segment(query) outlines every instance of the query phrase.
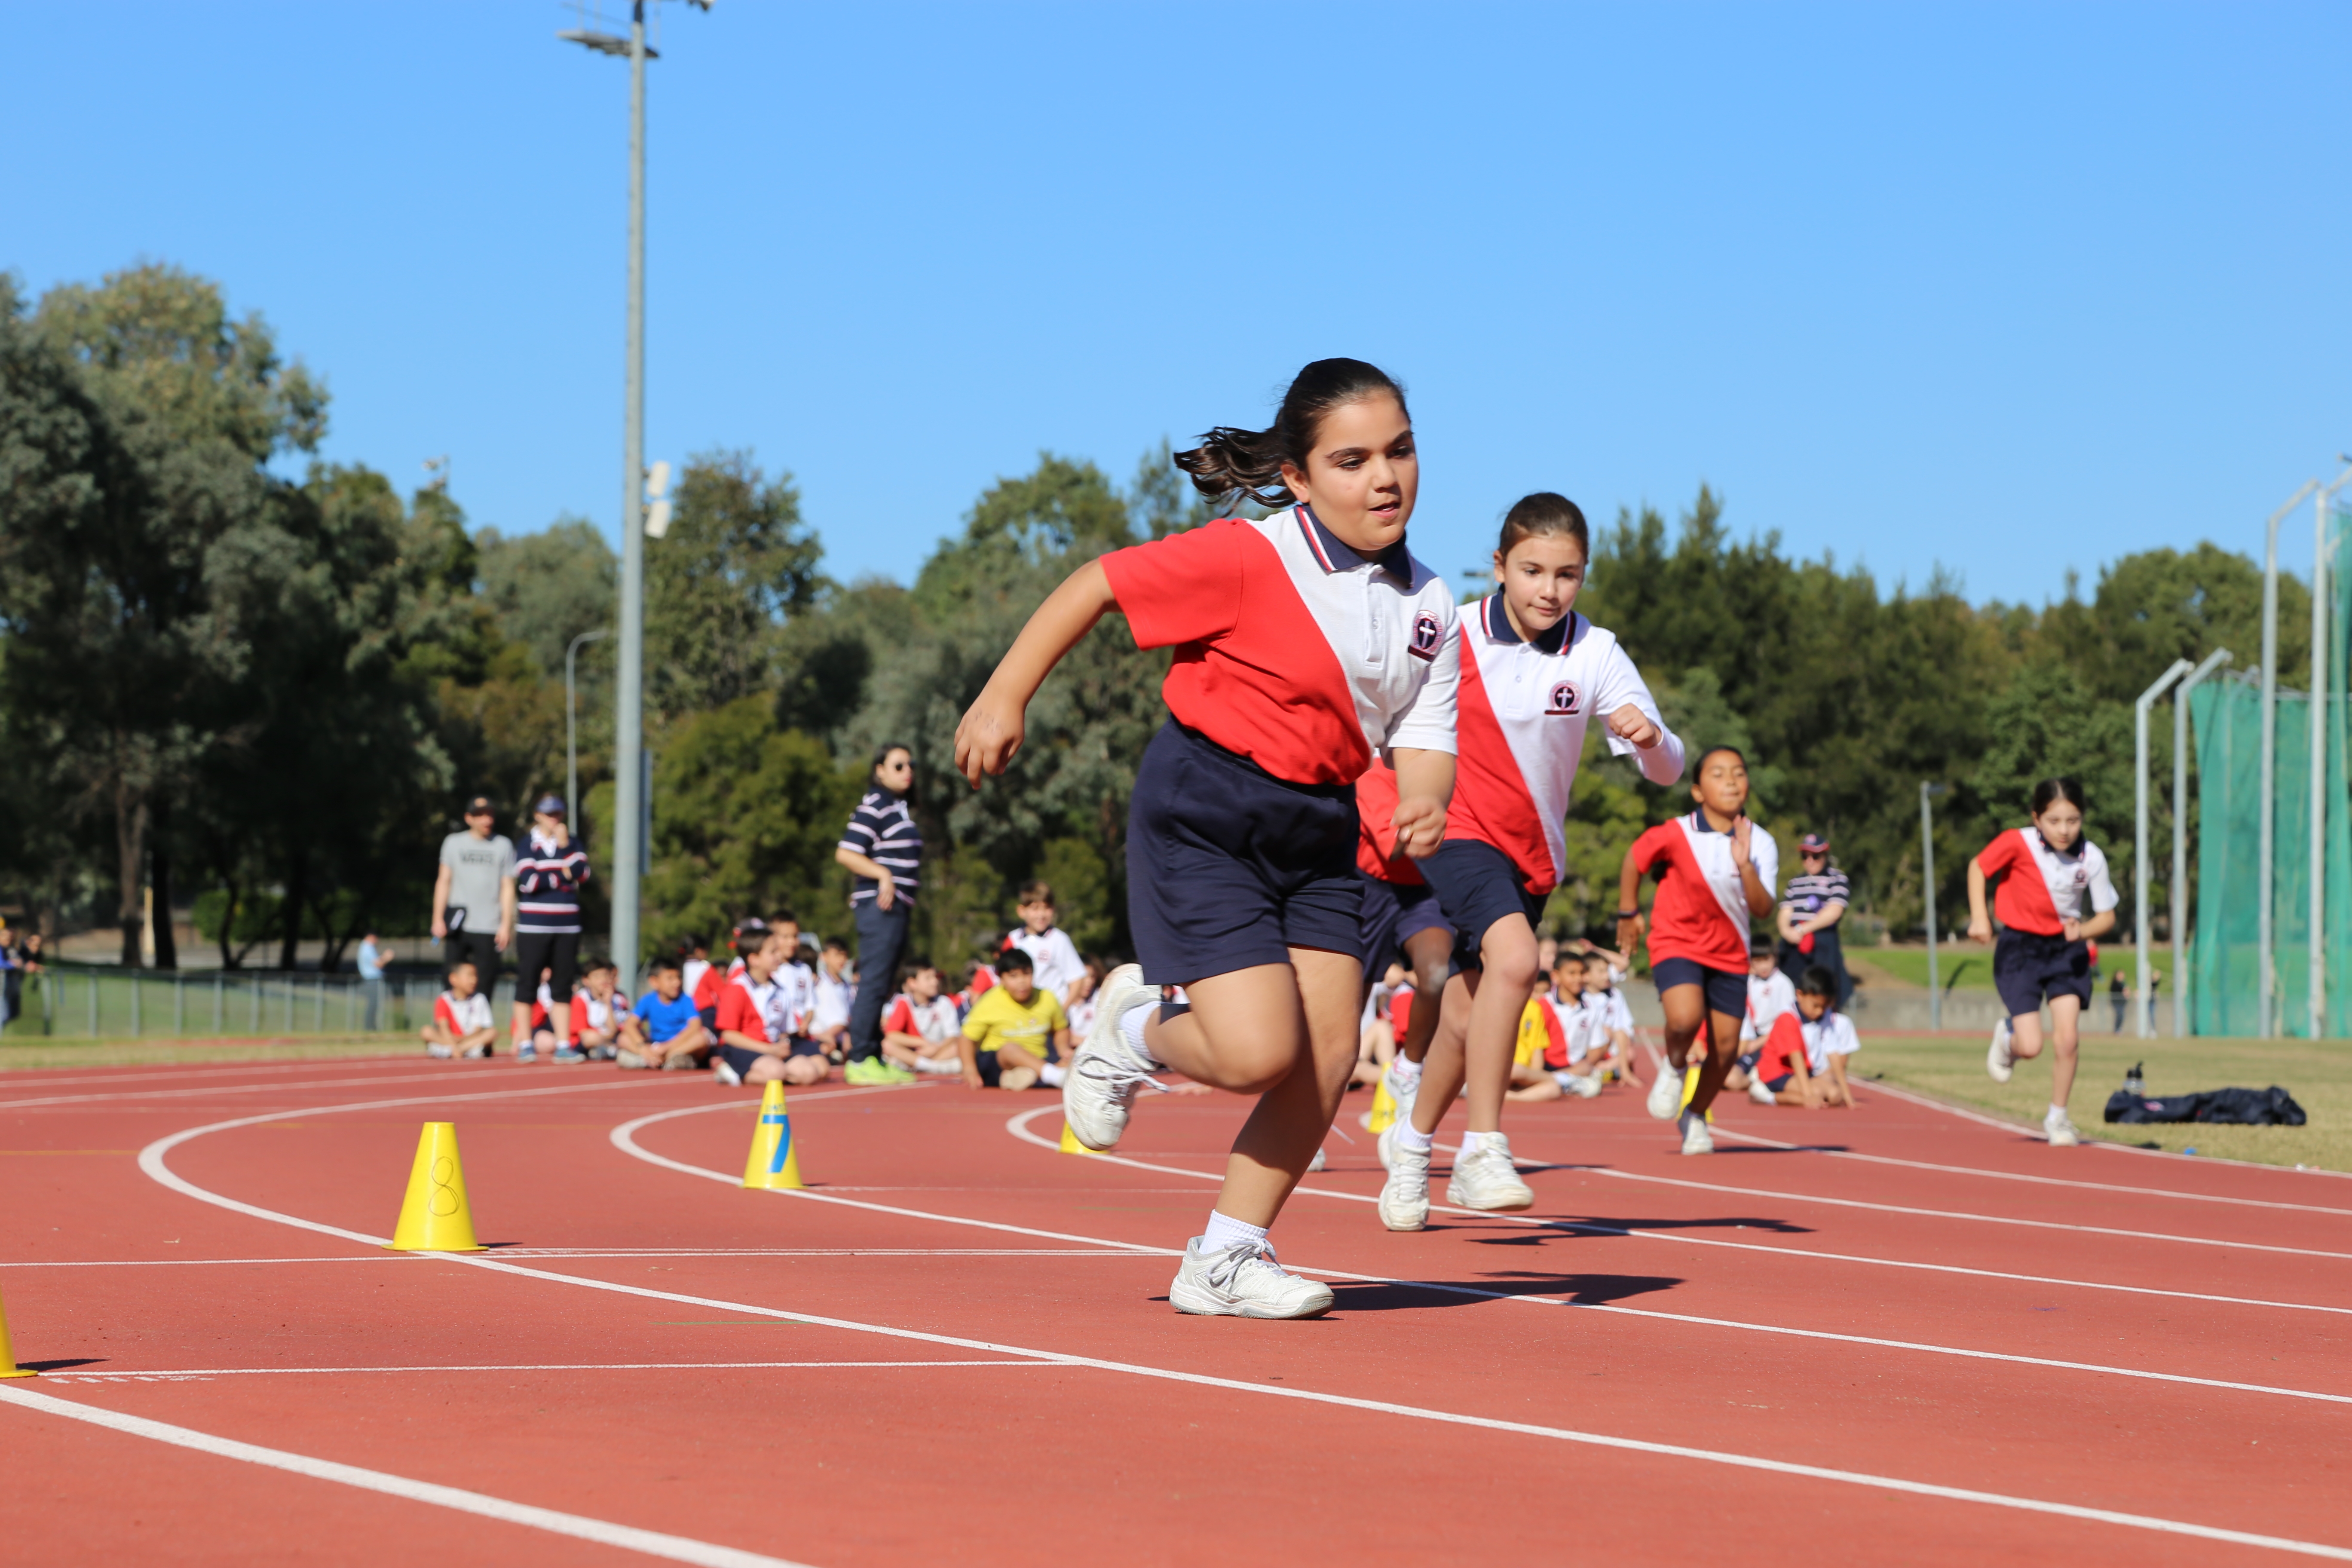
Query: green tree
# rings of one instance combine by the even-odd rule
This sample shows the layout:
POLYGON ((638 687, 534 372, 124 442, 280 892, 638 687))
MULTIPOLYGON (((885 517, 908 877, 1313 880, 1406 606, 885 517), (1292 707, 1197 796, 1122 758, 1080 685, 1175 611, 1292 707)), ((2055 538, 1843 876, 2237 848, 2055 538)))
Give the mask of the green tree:
POLYGON ((715 451, 698 455, 686 465, 676 488, 674 518, 664 539, 649 542, 646 552, 646 662, 648 710, 661 721, 729 704, 745 696, 775 689, 778 637, 789 618, 814 605, 826 584, 818 571, 822 552, 816 535, 801 521, 798 494, 787 475, 770 482, 746 452, 715 451))

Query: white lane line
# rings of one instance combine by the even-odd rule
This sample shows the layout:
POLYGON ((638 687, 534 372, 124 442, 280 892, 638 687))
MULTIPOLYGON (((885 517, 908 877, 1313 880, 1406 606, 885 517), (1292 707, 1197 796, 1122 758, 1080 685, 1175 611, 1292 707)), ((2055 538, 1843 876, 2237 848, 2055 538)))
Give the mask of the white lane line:
POLYGON ((758 1361, 672 1363, 484 1364, 351 1367, 257 1367, 132 1371, 74 1371, 43 1373, 43 1382, 122 1381, 183 1381, 247 1375, 332 1375, 384 1373, 548 1373, 706 1370, 936 1368, 940 1367, 1045 1367, 1055 1363, 1034 1360, 1001 1358, 983 1360, 902 1360, 758 1361))
POLYGON ((58 1416, 200 1452, 650 1555, 710 1568, 804 1568, 783 1559, 521 1503, 480 1493, 264 1447, 10 1386, 0 1386, 0 1400, 30 1411, 58 1416))
POLYGON ((2021 1173, 1922 1162, 1783 1141, 1739 1131, 1719 1125, 1714 1129, 1716 1135, 1786 1151, 1888 1166, 2003 1181, 2125 1194, 2351 1217, 2352 1209, 2269 1200, 2263 1200, 2126 1184, 2074 1180, 2021 1173))
MULTIPOLYGON (((84 1104, 127 1100, 142 1101, 300 1089, 329 1089, 385 1084, 430 1082, 435 1075, 424 1072, 406 1072, 390 1075, 290 1082, 211 1085, 182 1089, 161 1089, 151 1087, 117 1093, 89 1093, 0 1101, 0 1110, 72 1104, 84 1104)), ((463 1079, 477 1079, 493 1069, 459 1069, 463 1079)), ((633 1079, 622 1080, 630 1087, 645 1087, 633 1079)))
MULTIPOLYGON (((2148 1516, 1676 1445, 1508 1421, 1293 1387, 1273 1385, 988 1342, 667 1291, 532 1268, 478 1255, 434 1255, 467 1267, 638 1298, 667 1300, 1000 1355, 1012 1355, 1188 1384, 1296 1400, 1454 1426, 1513 1433, 1630 1452, 1690 1459, 1937 1498, 2352 1562, 2352 1550, 2148 1516)), ((305 1228, 320 1228, 313 1223, 264 1210, 200 1190, 173 1175, 170 1184, 206 1202, 305 1228)), ((219 1129, 198 1127, 150 1146, 151 1151, 219 1129)))
MULTIPOLYGON (((2032 1141, 2046 1141, 2040 1129, 1983 1114, 1916 1091, 1902 1089, 1876 1079, 1865 1079, 1878 1089, 1914 1105, 1948 1114, 2032 1141)), ((2098 1138, 2085 1139, 2083 1148, 2201 1166, 2218 1166, 2282 1173, 2287 1168, 2264 1163, 2203 1156, 2191 1157, 2163 1149, 2145 1149, 2130 1144, 2098 1138)), ((2314 1167, 2296 1167, 2294 1173, 2333 1177, 2339 1180, 2352 1180, 2352 1173, 2314 1167)))
MULTIPOLYGON (((1775 1244, 1748 1243, 1694 1236, 1685 1231, 1644 1230, 1594 1223, 1474 1210, 1433 1203, 1431 1211, 1496 1223, 1838 1262, 2039 1284, 2268 1309, 2352 1315, 2352 1307, 2276 1300, 2069 1279, 1834 1252, 1775 1244)), ((1091 1158, 1154 1173, 1190 1176, 1198 1183, 1222 1184, 1223 1173, 1201 1172, 1159 1164, 1115 1154, 1097 1154, 1091 1158)), ((1046 1107, 1013 1117, 1006 1129, 1021 1141, 1058 1152, 1058 1144, 1030 1131, 1027 1123, 1036 1116, 1054 1113, 1054 1108, 1046 1107)), ((1377 1196, 1301 1184, 1295 1193, 1360 1204, 1377 1204, 1377 1196)), ((1517 1161, 1522 1168, 1588 1171, 1592 1167, 1546 1165, 1539 1162, 1517 1161)))
MULTIPOLYGON (((128 1065, 112 1072, 51 1078, 37 1076, 46 1069, 9 1070, 0 1080, 27 1089, 46 1089, 58 1085, 96 1082, 131 1083, 168 1074, 174 1080, 260 1073, 285 1073, 305 1070, 315 1071, 340 1065, 373 1069, 409 1058, 388 1052, 375 1057, 317 1058, 290 1061, 257 1062, 214 1067, 184 1067, 170 1063, 128 1065)), ((432 1069, 446 1071, 450 1063, 422 1059, 414 1061, 421 1076, 432 1069)))
MULTIPOLYGON (((859 1247, 688 1248, 619 1248, 501 1247, 496 1249, 501 1257, 612 1259, 677 1258, 916 1257, 1096 1258, 1107 1256, 1098 1247, 1047 1248, 933 1247, 929 1248, 859 1247)), ((415 1262, 425 1255, 385 1252, 379 1255, 227 1258, 191 1258, 0 1262, 0 1268, 99 1268, 163 1267, 226 1267, 297 1264, 355 1264, 415 1262)))
MULTIPOLYGON (((1343 1270, 1294 1262, 1286 1266, 1297 1272, 1331 1279, 1422 1289, 1447 1294, 1548 1307, 1566 1307, 1711 1328, 2049 1368, 2351 1405, 2352 1396, 2079 1362, 1875 1337, 1854 1332, 1809 1329, 1576 1300, 1557 1296, 1506 1291, 1343 1270)), ((824 1193, 803 1190, 782 1193, 784 1196, 940 1222, 1019 1232, 1057 1239, 1092 1241, 1100 1246, 1181 1256, 1176 1249, 1140 1247, 1134 1244, 1067 1235, 836 1197, 824 1193)), ((690 1107, 639 1118, 614 1128, 610 1137, 616 1147, 648 1163, 731 1186, 740 1185, 737 1175, 674 1161, 643 1149, 635 1140, 635 1131, 653 1123, 698 1113, 708 1108, 690 1107)), ((1007 1128, 1045 1148, 1056 1147, 1027 1131, 1025 1121, 1054 1110, 1048 1107, 1010 1118, 1007 1128)))

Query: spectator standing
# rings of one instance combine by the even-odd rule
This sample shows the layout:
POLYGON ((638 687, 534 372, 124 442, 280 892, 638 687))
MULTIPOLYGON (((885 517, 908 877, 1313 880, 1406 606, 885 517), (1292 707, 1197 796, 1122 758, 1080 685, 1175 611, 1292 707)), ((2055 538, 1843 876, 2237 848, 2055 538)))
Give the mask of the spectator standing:
POLYGON ((2128 983, 2126 972, 2119 963, 2109 978, 2108 986, 2114 1018, 2114 1031, 2119 1035, 2124 1032, 2128 1003, 2128 983))
POLYGON ((384 987, 385 967, 383 956, 375 933, 370 932, 363 935, 357 952, 357 970, 363 990, 364 1028, 368 1033, 378 1030, 384 987))
POLYGON ((1819 833, 1808 833, 1799 839, 1800 871, 1788 883, 1775 920, 1782 945, 1778 956, 1779 968, 1794 976, 1815 965, 1828 970, 1837 984, 1835 1005, 1840 1010, 1849 1005, 1853 986, 1843 960, 1839 924, 1847 910, 1851 895, 1847 875, 1831 864, 1829 840, 1819 833))
MULTIPOLYGON (((434 894, 430 930, 435 940, 450 943, 444 956, 452 965, 461 958, 474 966, 480 994, 487 998, 495 992, 499 959, 512 939, 516 921, 516 855, 511 840, 494 832, 495 811, 488 796, 477 795, 464 809, 465 830, 444 837, 434 894)), ((530 994, 532 987, 518 984, 518 998, 530 994)))
POLYGON ((858 934, 860 979, 850 1018, 850 1055, 845 1076, 853 1085, 913 1083, 916 1075, 882 1057, 880 1021, 905 944, 918 885, 922 837, 909 808, 914 780, 910 748, 887 743, 877 751, 866 793, 852 816, 836 849, 835 859, 855 877, 851 903, 858 934))
POLYGON ((547 981, 549 1014, 569 1016, 582 931, 579 889, 590 875, 587 856, 569 834, 563 800, 548 794, 535 803, 532 829, 524 851, 514 859, 516 984, 511 1031, 521 1060, 533 1060, 530 1004, 525 998, 535 996, 543 975, 547 981))
POLYGON ((4 918, 0 918, 0 1030, 18 1016, 21 1008, 22 977, 16 937, 4 918))

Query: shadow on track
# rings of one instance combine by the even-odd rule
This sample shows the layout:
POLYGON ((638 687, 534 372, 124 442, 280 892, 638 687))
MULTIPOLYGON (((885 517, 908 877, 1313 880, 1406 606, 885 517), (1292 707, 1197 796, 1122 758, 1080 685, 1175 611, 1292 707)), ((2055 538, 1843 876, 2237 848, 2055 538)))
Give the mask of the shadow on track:
POLYGON ((1382 1282, 1332 1281, 1337 1311, 1415 1310, 1435 1307, 1476 1305, 1497 1295, 1554 1296, 1582 1305, 1599 1305, 1677 1288, 1684 1280, 1674 1277, 1598 1274, 1559 1274, 1523 1270, 1504 1270, 1470 1279, 1382 1282))

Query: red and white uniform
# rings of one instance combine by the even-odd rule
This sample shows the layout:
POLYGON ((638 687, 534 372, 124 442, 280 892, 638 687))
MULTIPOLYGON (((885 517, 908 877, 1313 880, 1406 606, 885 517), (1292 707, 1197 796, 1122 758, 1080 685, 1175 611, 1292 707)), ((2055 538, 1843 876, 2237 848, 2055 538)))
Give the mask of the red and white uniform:
POLYGON ((747 971, 728 980, 719 990, 717 1001, 717 1028, 722 1032, 732 1029, 758 1043, 780 1043, 791 1037, 784 988, 773 974, 767 983, 755 983, 747 971))
POLYGON ((706 959, 688 958, 681 965, 682 984, 684 992, 689 998, 698 998, 700 994, 700 984, 714 966, 706 959))
MULTIPOLYGON (((1748 964, 1751 921, 1739 870, 1734 860, 1731 834, 1708 827, 1703 812, 1695 812, 1647 830, 1636 839, 1632 852, 1635 864, 1644 871, 1663 861, 1666 863, 1653 908, 1648 942, 1653 966, 1664 958, 1685 958, 1717 971, 1744 973, 1748 964)), ((1751 823, 1749 858, 1768 895, 1777 889, 1778 848, 1769 832, 1751 823)))
POLYGON ((1621 993, 1612 989, 1602 994, 1589 990, 1580 996, 1580 1004, 1588 1016, 1589 1038, 1593 1049, 1605 1049, 1612 1045, 1614 1034, 1622 1032, 1631 1037, 1634 1026, 1630 1009, 1621 993))
POLYGON ((958 1033, 960 1025, 957 1008, 952 997, 943 994, 928 1003, 919 1003, 903 992, 894 998, 882 1021, 884 1033, 915 1036, 932 1045, 947 1039, 958 1033))
POLYGON ((2116 907, 2118 900, 2103 852, 2086 837, 2079 838, 2072 851, 2063 854, 2050 847, 2038 827, 2029 826, 2002 833, 1975 860, 1987 879, 2001 878, 1995 893, 1993 915, 2006 929, 2043 935, 2063 935, 2064 921, 2082 921, 2116 907))
POLYGON ((806 1037, 813 1023, 819 1000, 814 972, 804 963, 794 962, 778 965, 771 980, 779 992, 779 1001, 770 1014, 772 1039, 806 1037))
POLYGON ((1829 1011, 1818 1022, 1801 1022, 1801 1026, 1807 1051, 1809 1075, 1821 1076, 1827 1072, 1829 1057, 1853 1054, 1859 1050, 1858 1036, 1851 1020, 1842 1012, 1829 1011))
POLYGON ((1033 933, 1024 926, 1010 930, 999 951, 1021 950, 1032 958, 1035 985, 1052 994, 1057 1002, 1066 1005, 1070 988, 1086 972, 1085 965, 1069 936, 1059 926, 1050 927, 1043 933, 1033 933))
POLYGON ((1661 785, 1679 781, 1685 765, 1684 743, 1666 728, 1644 680, 1612 636, 1573 612, 1531 641, 1518 637, 1498 592, 1467 607, 1463 619, 1456 783, 1447 816, 1445 837, 1485 842, 1510 858, 1531 894, 1547 895, 1566 873, 1565 821, 1590 721, 1631 703, 1659 727, 1663 738, 1645 752, 1610 733, 1612 753, 1635 756, 1645 777, 1661 785))
POLYGON ((1757 1040, 1769 1037, 1779 1016, 1797 1010, 1793 984, 1785 973, 1777 969, 1769 976, 1759 980, 1752 973, 1748 977, 1747 1008, 1740 1032, 1742 1040, 1757 1040))
POLYGON ((436 1019, 454 1041, 490 1026, 492 1021, 491 1005, 488 996, 478 991, 470 996, 460 998, 452 991, 445 990, 436 1000, 435 1006, 436 1019))
POLYGON ((1397 852, 1393 816, 1400 800, 1400 786, 1393 768, 1376 757, 1356 783, 1360 826, 1357 859, 1359 868, 1368 876, 1397 885, 1423 886, 1425 880, 1410 857, 1397 852))
POLYGON ((688 988, 698 1009, 702 1010, 716 1006, 725 987, 746 972, 747 967, 744 959, 738 955, 722 971, 719 966, 707 964, 699 979, 688 988))
POLYGON ((1161 692, 1175 720, 1280 780, 1307 784, 1349 784, 1362 774, 1374 755, 1399 747, 1454 752, 1460 633, 1453 595, 1441 576, 1410 555, 1401 541, 1375 561, 1360 557, 1328 533, 1302 503, 1254 521, 1229 518, 1100 558, 1139 647, 1177 648, 1161 692))
POLYGON ((583 987, 574 991, 570 1005, 569 1038, 573 1045, 579 1044, 585 1031, 592 1029, 604 1036, 609 1043, 631 1014, 627 999, 616 991, 610 999, 599 1000, 583 987))

